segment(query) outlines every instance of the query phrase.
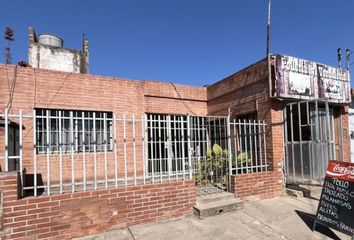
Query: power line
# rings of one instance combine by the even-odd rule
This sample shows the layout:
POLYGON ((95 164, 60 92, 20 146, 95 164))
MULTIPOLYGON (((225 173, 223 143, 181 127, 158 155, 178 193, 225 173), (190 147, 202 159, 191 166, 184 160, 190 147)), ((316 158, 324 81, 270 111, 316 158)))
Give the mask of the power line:
MULTIPOLYGON (((12 106, 13 98, 15 91, 17 76, 17 71, 18 65, 15 65, 14 69, 14 73, 11 85, 9 88, 9 98, 8 102, 5 107, 0 113, 6 112, 5 111, 5 109, 8 109, 9 112, 12 106)), ((6 66, 6 74, 8 83, 9 85, 8 71, 7 64, 6 66)))
POLYGON ((170 83, 173 87, 175 91, 178 95, 180 100, 185 107, 194 115, 197 115, 184 101, 178 90, 173 82, 170 82, 170 83))

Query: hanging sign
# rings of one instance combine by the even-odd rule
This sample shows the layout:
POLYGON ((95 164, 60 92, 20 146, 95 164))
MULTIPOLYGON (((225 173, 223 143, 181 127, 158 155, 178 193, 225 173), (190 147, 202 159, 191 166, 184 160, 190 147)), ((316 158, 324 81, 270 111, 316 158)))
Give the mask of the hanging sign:
POLYGON ((282 98, 304 99, 311 100, 328 98, 329 102, 344 103, 348 103, 351 101, 350 92, 350 76, 349 71, 334 67, 306 60, 284 55, 276 55, 275 60, 275 82, 276 80, 275 88, 276 96, 282 98))
POLYGON ((314 226, 318 223, 337 230, 350 236, 354 236, 354 164, 345 162, 333 161, 329 161, 321 195, 315 219, 314 226))

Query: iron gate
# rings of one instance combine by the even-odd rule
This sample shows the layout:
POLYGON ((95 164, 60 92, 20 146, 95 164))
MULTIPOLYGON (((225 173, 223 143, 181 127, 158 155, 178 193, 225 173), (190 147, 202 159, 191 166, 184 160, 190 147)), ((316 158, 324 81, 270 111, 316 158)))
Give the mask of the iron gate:
POLYGON ((327 101, 319 101, 305 101, 290 103, 285 106, 284 111, 284 130, 285 152, 286 183, 291 183, 316 184, 321 184, 325 175, 326 168, 328 160, 336 158, 335 154, 334 127, 333 109, 329 106, 327 101))
POLYGON ((248 118, 230 119, 230 117, 223 117, 219 118, 211 117, 204 117, 198 120, 193 117, 191 121, 191 138, 192 156, 194 156, 193 167, 194 178, 199 186, 215 186, 224 190, 231 190, 231 175, 254 173, 268 171, 268 165, 266 149, 266 125, 264 120, 257 120, 248 118), (201 135, 192 132, 197 129, 204 129, 201 135))

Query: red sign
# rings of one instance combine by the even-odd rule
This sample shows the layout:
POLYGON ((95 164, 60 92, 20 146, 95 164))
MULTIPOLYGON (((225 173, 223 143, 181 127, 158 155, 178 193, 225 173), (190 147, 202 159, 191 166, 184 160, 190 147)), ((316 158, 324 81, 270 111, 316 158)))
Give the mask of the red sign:
POLYGON ((354 236, 354 164, 345 162, 333 161, 329 161, 321 195, 315 219, 313 230, 317 223, 327 226, 349 235, 350 236, 354 236))
POLYGON ((341 179, 342 180, 354 182, 354 164, 349 163, 345 162, 333 161, 329 161, 328 168, 327 167, 326 177, 341 179))

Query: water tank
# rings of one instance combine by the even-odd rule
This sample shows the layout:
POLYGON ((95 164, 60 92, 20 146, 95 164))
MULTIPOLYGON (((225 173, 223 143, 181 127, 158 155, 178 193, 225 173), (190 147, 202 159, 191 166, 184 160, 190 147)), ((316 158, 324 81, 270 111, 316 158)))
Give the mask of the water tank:
POLYGON ((38 38, 38 43, 45 45, 47 45, 57 47, 63 47, 63 39, 62 39, 59 37, 53 35, 47 34, 40 34, 38 38))

